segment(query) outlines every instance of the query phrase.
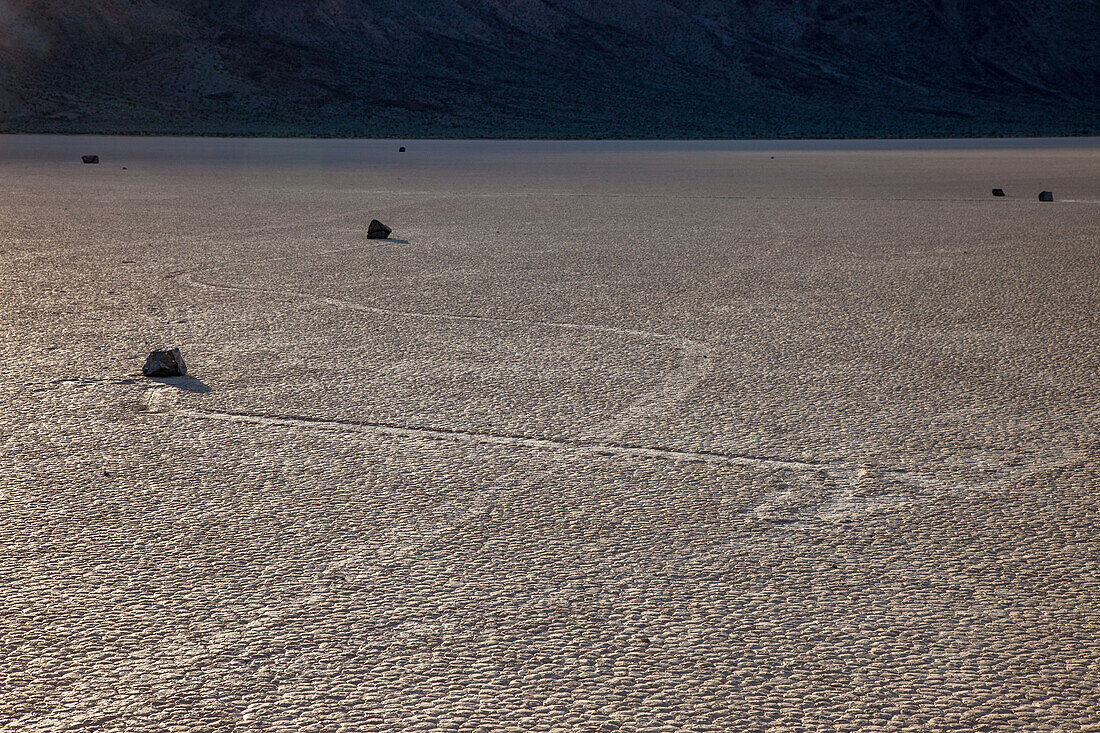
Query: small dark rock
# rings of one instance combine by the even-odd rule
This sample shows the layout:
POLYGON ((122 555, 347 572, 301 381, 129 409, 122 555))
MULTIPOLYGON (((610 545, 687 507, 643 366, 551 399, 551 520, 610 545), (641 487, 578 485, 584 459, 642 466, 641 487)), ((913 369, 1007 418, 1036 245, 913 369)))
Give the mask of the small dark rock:
POLYGON ((98 155, 83 155, 81 159, 84 164, 99 164, 99 159, 98 155))
POLYGON ((368 228, 368 238, 375 239, 387 239, 392 232, 391 228, 377 220, 372 219, 368 228))
POLYGON ((406 152, 406 148, 404 146, 400 146, 402 147, 399 147, 399 152, 402 153, 406 152))
POLYGON ((995 188, 991 190, 994 197, 1004 197, 1005 193, 1003 189, 995 188))
POLYGON ((1052 192, 1048 191, 1042 191, 1038 198, 1040 202, 1053 202, 1054 200, 1052 192))
POLYGON ((169 350, 154 350, 149 356, 142 370, 144 375, 148 377, 172 377, 185 375, 187 370, 186 365, 178 348, 173 348, 169 350))

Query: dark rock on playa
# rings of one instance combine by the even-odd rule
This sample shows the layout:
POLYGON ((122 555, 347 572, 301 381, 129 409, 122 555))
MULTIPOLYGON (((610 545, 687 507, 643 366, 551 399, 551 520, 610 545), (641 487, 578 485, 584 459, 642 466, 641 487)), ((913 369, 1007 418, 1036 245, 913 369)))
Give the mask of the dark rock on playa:
POLYGON ((1005 193, 1003 189, 995 188, 991 190, 994 197, 1004 197, 1005 193))
POLYGON ((1053 202, 1054 200, 1052 192, 1048 191, 1042 191, 1039 195, 1038 199, 1042 202, 1053 202))
POLYGON ((81 159, 84 164, 99 164, 99 159, 98 155, 83 155, 81 159))
POLYGON ((173 348, 169 350, 154 350, 149 356, 142 370, 144 375, 148 377, 172 377, 186 375, 186 365, 179 349, 173 348))
POLYGON ((406 148, 403 146, 401 147, 399 147, 399 152, 402 153, 406 152, 406 148))
POLYGON ((392 232, 391 228, 377 220, 372 219, 368 228, 368 238, 375 239, 387 239, 392 232))

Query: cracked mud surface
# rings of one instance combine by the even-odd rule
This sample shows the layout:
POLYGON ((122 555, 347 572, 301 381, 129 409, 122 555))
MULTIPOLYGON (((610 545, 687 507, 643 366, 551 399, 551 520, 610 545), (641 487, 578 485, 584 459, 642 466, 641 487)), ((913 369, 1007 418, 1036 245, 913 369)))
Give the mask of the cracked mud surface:
POLYGON ((1100 148, 1086 140, 1077 147, 906 151, 733 150, 577 145, 414 143, 400 159, 391 143, 3 138, 0 142, 0 285, 5 295, 0 371, 0 730, 1085 730, 1100 727, 1100 399, 1100 148), (138 373, 148 350, 180 345, 191 379, 145 380, 138 373), (371 217, 393 225, 395 242, 366 240, 371 217), (105 161, 93 171, 78 163, 91 150, 105 161), (1031 193, 1046 187, 1060 200, 1040 205, 1031 193), (1011 196, 985 198, 995 184, 1011 196))

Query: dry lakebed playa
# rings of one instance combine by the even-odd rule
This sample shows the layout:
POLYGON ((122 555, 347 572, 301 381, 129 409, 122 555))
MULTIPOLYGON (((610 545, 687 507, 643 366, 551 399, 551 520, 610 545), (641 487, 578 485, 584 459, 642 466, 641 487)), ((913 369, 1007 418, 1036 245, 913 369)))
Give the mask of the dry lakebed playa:
POLYGON ((0 730, 9 731, 633 731, 1100 731, 1100 140, 785 142, 510 142, 283 140, 0 136, 0 671, 0 730), (150 380, 140 373, 150 349, 174 347, 187 358, 188 377, 150 380), (394 228, 387 241, 365 236, 374 217, 394 228))

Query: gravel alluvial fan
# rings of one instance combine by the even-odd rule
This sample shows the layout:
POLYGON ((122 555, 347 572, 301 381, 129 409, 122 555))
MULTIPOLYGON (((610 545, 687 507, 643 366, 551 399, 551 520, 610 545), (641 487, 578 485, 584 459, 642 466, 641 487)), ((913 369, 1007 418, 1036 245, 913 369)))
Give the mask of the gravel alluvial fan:
POLYGON ((1094 0, 895 1, 788 0, 784 2, 681 0, 663 2, 562 0, 552 3, 493 0, 428 4, 411 0, 343 0, 322 4, 288 0, 102 2, 9 0, 3 6, 0 46, 0 131, 250 134, 391 137, 733 137, 1072 134, 1100 132, 1100 13, 1094 0))

